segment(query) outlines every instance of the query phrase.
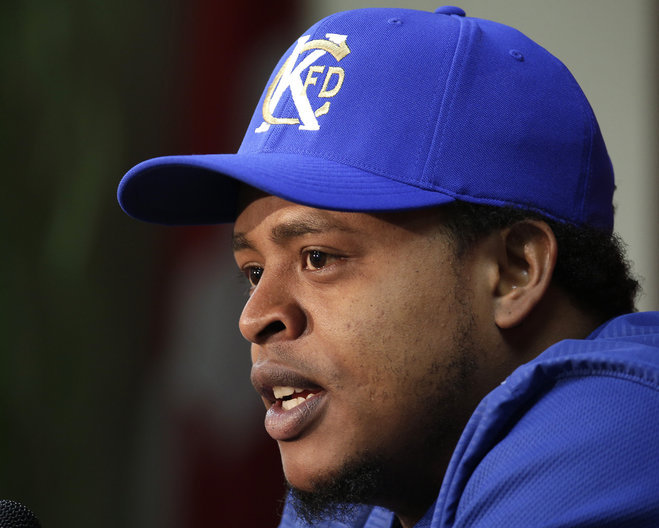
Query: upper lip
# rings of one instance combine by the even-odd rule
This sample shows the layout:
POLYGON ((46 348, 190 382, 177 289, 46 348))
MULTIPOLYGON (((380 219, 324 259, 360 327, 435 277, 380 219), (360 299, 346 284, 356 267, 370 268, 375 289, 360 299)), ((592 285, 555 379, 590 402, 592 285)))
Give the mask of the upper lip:
POLYGON ((309 378, 289 367, 269 361, 263 361, 255 363, 252 367, 250 379, 254 387, 264 400, 271 404, 275 403, 276 399, 273 392, 273 388, 278 386, 287 387, 317 391, 322 389, 322 387, 309 378))

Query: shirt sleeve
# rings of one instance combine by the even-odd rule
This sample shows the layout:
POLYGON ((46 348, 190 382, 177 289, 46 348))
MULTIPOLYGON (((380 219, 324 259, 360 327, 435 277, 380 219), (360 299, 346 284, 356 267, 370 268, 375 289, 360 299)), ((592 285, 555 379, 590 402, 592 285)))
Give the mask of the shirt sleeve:
POLYGON ((650 527, 659 527, 659 391, 656 385, 622 372, 583 373, 572 371, 555 380, 552 386, 517 410, 506 428, 500 431, 492 446, 474 468, 465 484, 455 511, 454 528, 501 528, 650 527))

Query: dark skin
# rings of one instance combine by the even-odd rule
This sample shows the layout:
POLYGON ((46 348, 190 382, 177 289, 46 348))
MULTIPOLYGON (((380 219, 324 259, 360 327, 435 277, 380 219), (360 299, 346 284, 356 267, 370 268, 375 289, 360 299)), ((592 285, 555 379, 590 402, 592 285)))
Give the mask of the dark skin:
POLYGON ((441 228, 441 210, 378 214, 333 212, 303 206, 250 190, 235 225, 234 247, 237 264, 254 285, 240 320, 241 333, 252 343, 252 380, 269 410, 265 426, 279 445, 285 476, 292 487, 313 492, 330 475, 336 475, 343 465, 373 452, 384 461, 380 486, 366 501, 393 510, 404 528, 412 528, 435 499, 454 446, 465 423, 480 399, 516 368, 562 338, 585 338, 597 325, 593 319, 576 309, 551 281, 557 254, 556 241, 550 228, 542 222, 528 220, 489 235, 458 260, 450 239, 441 228), (300 397, 283 408, 280 394, 296 390, 300 397))

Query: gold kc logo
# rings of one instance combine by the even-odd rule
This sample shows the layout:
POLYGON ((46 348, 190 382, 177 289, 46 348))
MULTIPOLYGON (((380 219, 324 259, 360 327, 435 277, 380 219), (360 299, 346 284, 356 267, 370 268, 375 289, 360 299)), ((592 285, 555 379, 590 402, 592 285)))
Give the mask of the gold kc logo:
POLYGON ((320 126, 317 117, 328 113, 331 102, 327 101, 317 109, 313 109, 307 95, 308 85, 316 85, 321 76, 325 75, 318 98, 332 98, 340 91, 346 74, 342 68, 335 66, 328 67, 325 73, 325 66, 313 65, 319 58, 328 53, 338 62, 351 52, 346 43, 346 35, 327 33, 327 40, 319 39, 310 41, 308 35, 299 38, 293 51, 277 73, 273 81, 267 89, 262 108, 263 122, 254 132, 260 133, 267 131, 271 125, 282 124, 291 125, 300 124, 299 129, 304 130, 319 130, 320 126), (274 113, 285 91, 289 89, 299 117, 275 117, 274 113), (306 51, 311 52, 298 63, 299 56, 306 51), (302 78, 304 70, 308 70, 304 82, 302 78))

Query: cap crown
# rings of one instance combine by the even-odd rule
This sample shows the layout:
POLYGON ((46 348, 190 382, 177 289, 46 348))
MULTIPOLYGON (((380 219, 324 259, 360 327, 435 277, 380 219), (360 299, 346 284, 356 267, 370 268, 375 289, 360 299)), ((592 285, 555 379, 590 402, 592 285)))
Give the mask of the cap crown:
POLYGON ((494 22, 466 17, 460 8, 444 7, 433 13, 402 9, 365 9, 338 13, 318 22, 293 44, 277 65, 259 102, 238 153, 162 157, 143 162, 127 172, 118 189, 119 202, 127 213, 140 219, 168 224, 220 223, 235 220, 238 181, 288 200, 320 208, 365 212, 408 209, 445 204, 457 199, 474 203, 525 208, 562 221, 611 231, 613 224, 613 172, 596 119, 578 84, 560 61, 517 30, 494 22))
POLYGON ((612 227, 613 172, 595 117, 577 82, 559 60, 515 29, 494 22, 461 16, 399 9, 366 9, 335 14, 317 23, 288 50, 275 69, 250 124, 239 153, 286 153, 329 160, 423 189, 475 203, 519 206, 562 220, 608 229, 612 227))

